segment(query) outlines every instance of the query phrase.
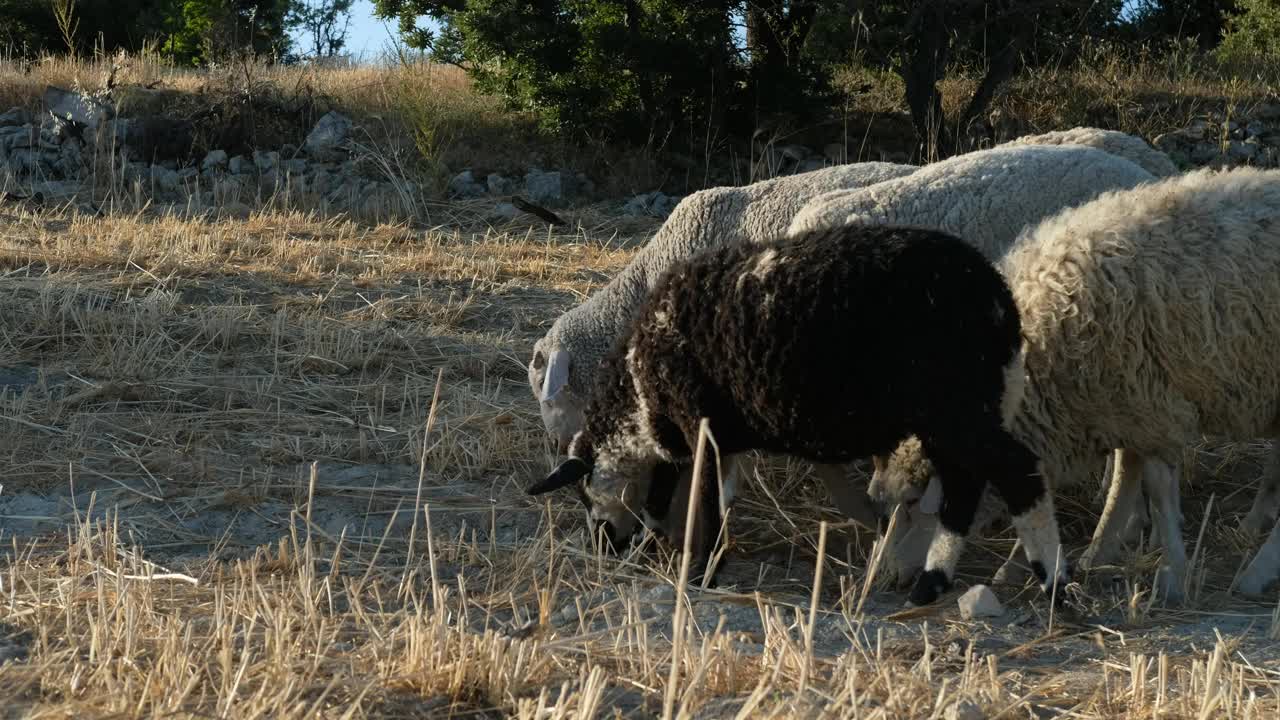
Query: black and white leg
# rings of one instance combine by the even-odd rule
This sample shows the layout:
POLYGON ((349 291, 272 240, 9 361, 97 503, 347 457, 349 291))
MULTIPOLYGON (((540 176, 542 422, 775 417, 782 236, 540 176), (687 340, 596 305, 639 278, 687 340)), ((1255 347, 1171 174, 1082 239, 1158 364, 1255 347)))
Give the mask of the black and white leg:
POLYGON ((930 604, 950 588, 986 482, 983 472, 962 453, 961 443, 921 436, 927 456, 932 460, 942 485, 942 499, 938 514, 938 523, 929 546, 924 569, 909 596, 909 603, 918 606, 930 604))

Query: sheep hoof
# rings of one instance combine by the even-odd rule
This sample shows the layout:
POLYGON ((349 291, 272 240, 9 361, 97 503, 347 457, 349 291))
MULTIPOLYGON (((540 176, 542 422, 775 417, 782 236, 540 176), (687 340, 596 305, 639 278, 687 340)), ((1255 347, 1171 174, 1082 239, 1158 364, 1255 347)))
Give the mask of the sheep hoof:
POLYGON ((942 569, 927 570, 921 574, 908 598, 910 604, 917 607, 932 604, 937 598, 950 589, 951 583, 942 569))
POLYGON ((1159 598, 1167 605, 1181 605, 1184 600, 1184 593, 1182 589, 1182 573, 1175 573, 1163 566, 1157 574, 1156 583, 1156 588, 1159 598))

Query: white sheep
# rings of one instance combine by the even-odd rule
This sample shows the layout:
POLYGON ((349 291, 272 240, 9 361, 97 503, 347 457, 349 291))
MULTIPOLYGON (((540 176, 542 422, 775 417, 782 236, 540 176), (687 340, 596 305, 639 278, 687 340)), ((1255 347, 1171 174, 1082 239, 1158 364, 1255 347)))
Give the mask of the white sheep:
MULTIPOLYGON (((1187 561, 1175 508, 1178 492, 1174 468, 1184 448, 1206 435, 1234 441, 1276 436, 1280 424, 1280 310, 1280 172, 1246 168, 1218 173, 1205 169, 1133 189, 1107 193, 1080 207, 1067 210, 1028 230, 1000 264, 1017 299, 1027 343, 1027 390, 1012 431, 1040 456, 1049 486, 1060 489, 1081 482, 1110 450, 1123 447, 1123 470, 1113 482, 1112 494, 1132 498, 1140 481, 1157 503, 1166 550, 1159 580, 1160 594, 1174 602, 1182 596, 1187 561)), ((1275 528, 1237 584, 1243 594, 1257 595, 1280 574, 1280 528, 1275 528)), ((1254 505, 1259 522, 1275 499, 1273 466, 1254 505)), ((927 460, 895 452, 889 463, 924 464, 927 460)), ((903 468, 895 477, 926 477, 929 473, 918 468, 903 468)), ((885 486, 901 498, 903 489, 885 486)))
POLYGON ((1138 137, 1117 131, 1088 127, 1077 127, 1071 129, 1021 137, 1006 143, 1001 147, 1028 145, 1079 145, 1091 147, 1128 159, 1157 177, 1166 177, 1178 174, 1178 170, 1168 155, 1154 148, 1138 137))

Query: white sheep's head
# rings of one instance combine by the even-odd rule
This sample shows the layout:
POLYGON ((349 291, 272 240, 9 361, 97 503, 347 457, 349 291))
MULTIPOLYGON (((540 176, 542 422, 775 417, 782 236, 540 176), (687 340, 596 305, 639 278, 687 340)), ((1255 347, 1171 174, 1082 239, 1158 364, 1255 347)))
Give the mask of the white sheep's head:
POLYGON ((547 335, 535 344, 533 355, 528 367, 530 386, 537 401, 545 427, 555 443, 558 452, 565 452, 575 433, 581 430, 585 423, 584 399, 568 386, 572 359, 568 351, 551 347, 552 343, 547 335))
POLYGON ((568 445, 568 457, 545 478, 528 487, 525 492, 533 496, 572 486, 585 509, 594 535, 603 529, 608 549, 620 549, 630 542, 643 524, 656 530, 669 511, 679 472, 673 464, 627 452, 610 449, 613 442, 599 449, 579 430, 568 445))
POLYGON ((937 514, 941 500, 941 485, 933 465, 925 456, 923 447, 918 437, 910 436, 898 445, 889 456, 873 456, 874 472, 867 493, 878 506, 880 514, 886 518, 896 505, 902 504, 908 509, 916 509, 927 514, 937 514))

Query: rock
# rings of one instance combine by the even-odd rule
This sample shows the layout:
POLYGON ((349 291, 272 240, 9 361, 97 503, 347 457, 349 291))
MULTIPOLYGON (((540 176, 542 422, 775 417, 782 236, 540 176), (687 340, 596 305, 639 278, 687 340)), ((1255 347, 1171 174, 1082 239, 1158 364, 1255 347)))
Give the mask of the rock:
POLYGON ((179 175, 176 170, 169 169, 159 165, 152 165, 150 171, 152 183, 160 190, 172 192, 177 190, 180 182, 179 175))
POLYGON ((285 173, 294 176, 300 176, 306 173, 308 164, 306 160, 301 158, 295 158, 283 161, 282 166, 285 173))
POLYGON ((275 170, 279 164, 280 158, 280 154, 275 151, 263 152, 255 150, 253 153, 253 163, 259 172, 264 173, 275 170))
POLYGON ((479 197, 485 194, 486 189, 476 181, 471 170, 465 170, 452 178, 448 184, 448 191, 451 196, 455 198, 464 199, 479 197))
POLYGON ((281 146, 279 151, 282 158, 295 159, 299 152, 299 148, 295 145, 290 143, 286 143, 281 146))
POLYGON ((310 192, 320 195, 326 194, 332 187, 332 174, 326 170, 321 169, 314 172, 311 177, 310 186, 310 192))
POLYGON ((1263 104, 1254 109, 1252 113, 1253 117, 1263 120, 1280 120, 1280 103, 1271 102, 1263 104))
POLYGON ((0 128, 0 146, 7 150, 32 147, 38 140, 39 134, 32 126, 22 126, 20 127, 12 127, 0 128))
POLYGON ((528 201, 538 205, 556 205, 564 201, 567 195, 572 191, 561 172, 543 172, 537 169, 532 169, 525 175, 525 190, 528 201))
POLYGON ((979 584, 972 587, 959 597, 957 601, 961 616, 967 620, 976 618, 997 617, 1004 613, 1004 608, 994 593, 988 586, 979 584))
POLYGON ((514 219, 520 215, 521 211, 509 202, 504 202, 499 204, 487 214, 487 219, 491 221, 505 221, 514 219))
POLYGON ((68 119, 83 124, 91 129, 95 129, 101 124, 115 116, 111 107, 87 95, 48 85, 43 96, 44 106, 54 115, 62 119, 68 119))
POLYGON ((1266 134, 1266 125, 1259 121, 1255 120, 1250 122, 1249 122, 1245 129, 1245 134, 1247 138, 1256 138, 1266 134))
POLYGON ((809 158, 812 153, 808 148, 800 145, 791 144, 774 147, 774 151, 781 159, 790 161, 795 163, 799 163, 809 158))
POLYGON ((1227 155, 1233 160, 1239 162, 1246 162, 1252 159, 1257 152, 1258 148, 1256 144, 1234 140, 1229 143, 1227 155))
POLYGON ((352 120, 334 110, 321 117, 306 139, 304 146, 310 157, 321 161, 334 160, 339 160, 346 155, 346 150, 352 128, 352 120))
POLYGON ((228 162, 228 157, 226 151, 218 149, 219 150, 213 150, 207 153, 201 164, 201 168, 206 171, 212 171, 225 168, 228 162))
POLYGON ((664 193, 657 191, 634 196, 623 206, 623 213, 632 216, 645 216, 665 218, 672 212, 678 203, 679 199, 668 196, 664 193))
POLYGON ((228 162, 228 171, 233 174, 244 174, 248 169, 248 164, 245 157, 241 155, 237 155, 230 158, 228 162))
POLYGON ((177 173, 179 179, 183 181, 194 179, 199 173, 198 169, 193 166, 188 166, 178 170, 177 173))
POLYGON ((845 146, 840 143, 829 143, 823 147, 823 157, 829 162, 833 164, 842 164, 847 162, 847 152, 845 146))
POLYGON ((31 115, 26 109, 19 107, 15 107, 0 115, 0 128, 27 125, 33 122, 31 115))
POLYGON ((492 173, 487 176, 486 181, 487 189, 490 194, 506 196, 516 193, 517 183, 515 180, 509 179, 497 174, 492 173))

